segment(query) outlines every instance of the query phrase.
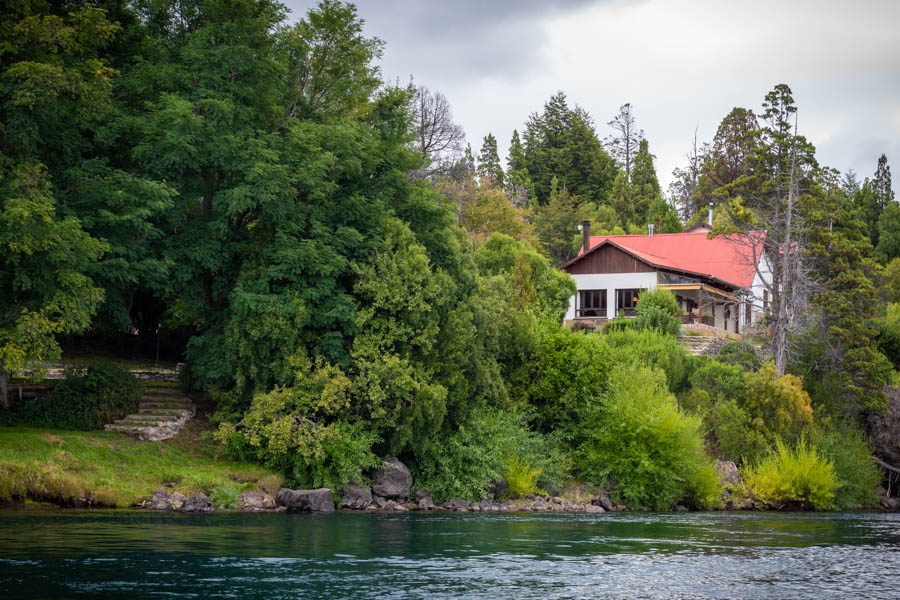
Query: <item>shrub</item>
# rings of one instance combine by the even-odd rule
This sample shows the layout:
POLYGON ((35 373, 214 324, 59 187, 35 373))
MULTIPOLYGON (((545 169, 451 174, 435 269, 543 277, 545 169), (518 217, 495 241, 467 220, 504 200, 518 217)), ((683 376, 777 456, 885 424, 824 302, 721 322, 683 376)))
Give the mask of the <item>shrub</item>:
POLYGON ((634 319, 621 317, 623 318, 617 318, 607 322, 603 327, 601 331, 606 334, 626 331, 629 330, 634 329, 634 319))
POLYGON ((21 408, 9 411, 7 421, 30 426, 74 430, 96 430, 137 410, 141 394, 141 386, 127 369, 111 363, 94 363, 86 366, 73 367, 66 370, 66 378, 55 385, 53 389, 42 396, 29 401, 21 408))
POLYGON ((744 342, 739 342, 733 341, 724 345, 721 349, 716 359, 720 362, 726 364, 738 365, 747 370, 756 371, 762 366, 762 362, 751 344, 744 342))
POLYGON ((658 331, 666 335, 677 336, 681 329, 680 315, 682 314, 675 297, 670 291, 663 289, 643 290, 639 295, 637 304, 635 308, 635 328, 643 330, 649 329, 658 331))
POLYGON ((816 444, 817 451, 832 463, 840 484, 835 497, 835 507, 841 509, 864 507, 877 505, 878 500, 876 488, 881 481, 883 475, 872 459, 872 451, 860 431, 852 428, 835 426, 820 437, 816 444))
POLYGON ((349 403, 350 380, 338 369, 321 361, 314 366, 308 363, 301 365, 294 385, 254 396, 249 409, 238 423, 222 423, 215 437, 224 444, 228 453, 238 458, 256 460, 281 473, 290 484, 305 487, 328 487, 335 490, 351 481, 362 483, 362 470, 376 467, 381 462, 371 449, 379 438, 362 422, 351 422, 345 413, 349 403))
POLYGON ((531 390, 530 399, 537 412, 537 426, 541 431, 570 430, 579 420, 586 406, 600 398, 607 388, 612 359, 612 353, 605 337, 585 332, 573 332, 560 327, 545 333, 541 341, 539 366, 531 390))
POLYGON ((757 372, 746 372, 741 366, 709 360, 695 370, 691 377, 693 388, 683 399, 684 404, 697 412, 703 419, 704 429, 708 436, 711 448, 721 456, 737 461, 752 462, 762 457, 780 438, 789 443, 795 443, 801 436, 813 434, 813 415, 809 395, 802 389, 802 379, 793 375, 778 376, 772 363, 768 363, 757 372))
POLYGON ((660 369, 665 372, 669 390, 677 395, 689 387, 690 376, 694 368, 695 359, 671 336, 662 334, 655 330, 640 330, 633 329, 614 333, 605 336, 608 343, 613 349, 616 364, 642 364, 648 367, 660 369))
POLYGON ((533 494, 538 494, 543 492, 537 487, 537 480, 543 472, 540 468, 533 467, 518 455, 513 455, 507 462, 503 471, 503 476, 507 484, 506 495, 507 498, 521 498, 533 494))
POLYGON ((431 446, 412 467, 417 485, 431 491, 437 501, 459 497, 472 501, 486 498, 491 483, 503 474, 514 493, 536 493, 538 484, 544 482, 552 486, 564 476, 565 462, 550 438, 529 430, 527 414, 514 410, 498 410, 486 407, 473 413, 451 434, 439 444, 431 446))
POLYGON ((831 509, 835 507, 835 491, 840 485, 832 463, 816 451, 804 438, 794 447, 789 446, 780 440, 776 442, 775 448, 761 462, 746 469, 743 474, 745 484, 756 497, 774 508, 831 509))
POLYGON ((605 485, 609 478, 617 483, 611 493, 614 498, 634 508, 666 509, 677 501, 686 501, 699 508, 714 504, 720 491, 711 461, 704 452, 699 418, 686 414, 667 391, 662 372, 645 367, 632 365, 616 370, 609 393, 585 415, 584 424, 588 438, 578 449, 575 462, 578 475, 593 484, 605 485))

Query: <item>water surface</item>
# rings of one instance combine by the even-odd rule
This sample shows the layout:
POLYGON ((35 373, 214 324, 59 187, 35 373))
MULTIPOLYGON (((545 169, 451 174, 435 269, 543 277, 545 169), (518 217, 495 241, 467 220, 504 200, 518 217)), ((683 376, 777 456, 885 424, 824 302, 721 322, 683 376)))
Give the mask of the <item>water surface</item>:
POLYGON ((0 598, 231 598, 254 599, 307 598, 755 598, 900 598, 900 515, 876 513, 828 514, 719 513, 566 515, 428 514, 339 514, 327 516, 226 513, 191 515, 129 511, 0 511, 0 598))

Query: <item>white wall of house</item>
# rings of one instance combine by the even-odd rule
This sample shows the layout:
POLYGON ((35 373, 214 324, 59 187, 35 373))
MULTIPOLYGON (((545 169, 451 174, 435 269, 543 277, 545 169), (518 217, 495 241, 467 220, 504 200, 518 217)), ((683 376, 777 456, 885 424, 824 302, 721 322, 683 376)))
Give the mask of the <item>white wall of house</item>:
POLYGON ((740 317, 741 319, 741 330, 761 318, 764 313, 764 292, 767 288, 764 282, 771 282, 772 276, 770 264, 764 251, 752 282, 747 299, 751 304, 751 323, 746 323, 746 309, 742 308, 740 317))
MULTIPOLYGON (((655 289, 657 284, 657 272, 652 272, 639 273, 589 274, 575 274, 570 276, 575 280, 577 290, 590 290, 607 289, 607 318, 612 319, 616 317, 615 290, 620 289, 655 289)), ((568 310, 565 317, 567 321, 575 318, 575 309, 576 295, 570 298, 568 310)))

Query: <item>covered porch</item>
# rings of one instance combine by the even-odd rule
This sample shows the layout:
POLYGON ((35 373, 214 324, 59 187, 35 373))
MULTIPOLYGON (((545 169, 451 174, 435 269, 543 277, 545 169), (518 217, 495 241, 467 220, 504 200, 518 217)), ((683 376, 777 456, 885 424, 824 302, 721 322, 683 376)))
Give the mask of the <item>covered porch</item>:
POLYGON ((693 283, 664 283, 660 282, 658 287, 673 292, 683 312, 682 319, 683 324, 701 324, 728 332, 739 333, 739 309, 742 304, 740 298, 734 294, 711 285, 699 282, 693 283))

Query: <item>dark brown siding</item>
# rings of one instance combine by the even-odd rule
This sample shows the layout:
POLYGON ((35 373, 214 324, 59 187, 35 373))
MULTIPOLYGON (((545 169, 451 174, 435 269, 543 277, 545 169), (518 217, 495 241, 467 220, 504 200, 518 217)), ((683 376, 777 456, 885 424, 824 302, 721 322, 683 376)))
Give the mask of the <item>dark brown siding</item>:
POLYGON ((606 245, 570 265, 565 269, 572 274, 628 273, 647 272, 654 272, 656 269, 611 245, 606 245))

